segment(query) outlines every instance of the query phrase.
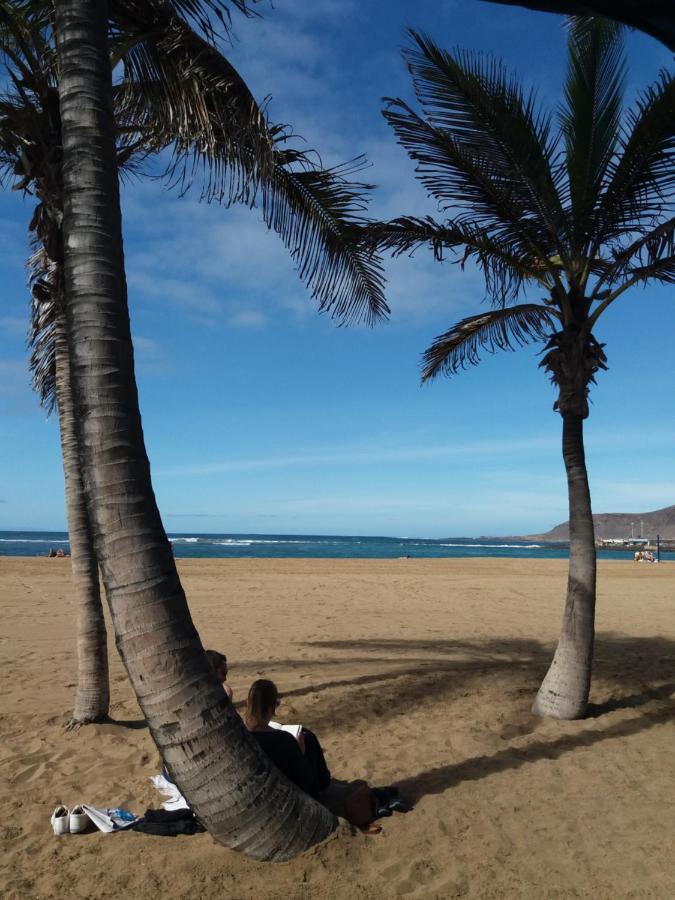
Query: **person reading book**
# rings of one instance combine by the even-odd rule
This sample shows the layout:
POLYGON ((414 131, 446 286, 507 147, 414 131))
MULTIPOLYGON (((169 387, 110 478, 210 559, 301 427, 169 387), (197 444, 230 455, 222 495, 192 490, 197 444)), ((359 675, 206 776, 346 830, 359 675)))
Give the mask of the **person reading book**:
POLYGON ((278 690, 272 681, 261 679, 252 684, 247 699, 245 722, 250 732, 261 748, 287 777, 338 815, 342 816, 368 834, 379 834, 382 828, 373 819, 392 815, 394 810, 405 812, 410 808, 400 799, 396 787, 373 789, 365 782, 332 782, 319 741, 312 732, 299 725, 281 725, 271 719, 280 705, 278 690))
POLYGON ((259 679, 252 684, 248 694, 244 720, 249 731, 262 749, 282 772, 299 787, 314 797, 327 788, 331 777, 319 742, 315 734, 301 726, 282 726, 272 720, 281 702, 275 682, 265 679, 259 679))

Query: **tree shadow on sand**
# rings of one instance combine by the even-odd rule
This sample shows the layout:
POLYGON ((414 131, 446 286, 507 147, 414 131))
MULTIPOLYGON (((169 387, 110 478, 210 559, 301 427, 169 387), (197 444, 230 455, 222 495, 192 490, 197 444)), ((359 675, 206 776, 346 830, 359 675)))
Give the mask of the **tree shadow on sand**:
MULTIPOLYGON (((354 659, 369 659, 369 665, 377 671, 352 677, 308 683, 299 688, 284 692, 284 697, 298 697, 326 692, 325 703, 312 711, 312 723, 317 728, 333 729, 346 727, 374 717, 383 721, 422 704, 451 703, 459 698, 476 693, 497 683, 504 697, 503 711, 507 720, 501 723, 505 738, 534 731, 542 721, 530 713, 530 706, 551 660, 554 647, 532 640, 505 638, 473 641, 434 639, 368 639, 349 641, 316 641, 304 645, 323 650, 346 651, 350 654, 332 659, 332 665, 350 667, 354 659)), ((637 707, 652 701, 667 699, 672 692, 672 676, 675 669, 675 641, 661 637, 636 638, 604 632, 597 637, 589 718, 596 718, 622 708, 637 707)), ((307 659, 304 664, 311 670, 313 662, 307 659)))
POLYGON ((117 719, 109 717, 99 723, 103 725, 112 725, 125 728, 129 730, 141 730, 149 728, 146 719, 117 719))
MULTIPOLYGON (((503 699, 498 722, 487 724, 500 739, 509 740, 534 733, 545 721, 532 715, 529 708, 551 660, 554 647, 534 640, 509 638, 484 640, 416 639, 411 638, 308 642, 302 645, 318 651, 316 659, 250 660, 231 663, 237 670, 261 672, 274 679, 276 669, 291 669, 291 679, 300 674, 308 680, 282 693, 285 699, 317 698, 306 723, 321 735, 364 725, 382 725, 392 718, 425 708, 434 713, 440 703, 451 721, 453 704, 467 697, 475 698, 479 709, 482 690, 498 691, 503 699), (352 671, 358 666, 359 674, 343 677, 340 673, 352 671), (334 679, 325 677, 329 669, 337 673, 334 679), (324 678, 313 679, 318 669, 324 678)), ((412 798, 439 791, 465 780, 478 778, 542 758, 555 757, 579 747, 649 728, 672 715, 673 707, 668 701, 675 689, 675 641, 660 637, 636 637, 606 633, 597 635, 589 720, 607 717, 608 726, 561 737, 551 742, 531 742, 524 748, 506 748, 491 756, 483 756, 424 772, 403 781, 412 798), (614 724, 610 715, 620 710, 636 709, 649 703, 659 704, 659 709, 614 724)), ((112 720, 108 723, 137 730, 148 726, 141 720, 112 720)))
POLYGON ((601 730, 588 729, 572 735, 567 734, 550 741, 533 741, 523 747, 510 747, 489 756, 474 757, 458 763, 437 767, 399 781, 399 787, 412 802, 428 794, 439 794, 463 781, 475 781, 496 773, 518 768, 543 759, 556 759, 581 747, 589 747, 603 741, 630 736, 675 719, 675 703, 670 702, 661 708, 646 712, 636 717, 611 724, 601 730))
MULTIPOLYGON (((312 725, 330 730, 369 720, 400 715, 413 707, 443 703, 447 717, 452 720, 452 703, 462 697, 475 696, 478 710, 480 691, 497 689, 504 698, 493 733, 506 740, 531 734, 548 721, 533 716, 529 708, 551 659, 554 647, 536 641, 505 638, 481 641, 375 639, 371 640, 312 642, 311 647, 371 656, 372 663, 388 669, 364 676, 302 686, 298 694, 342 689, 335 698, 327 695, 317 718, 313 711, 312 725)), ((631 637, 606 632, 597 636, 591 699, 585 729, 550 739, 531 739, 523 746, 510 746, 493 753, 434 768, 402 779, 398 785, 413 802, 427 794, 440 793, 463 781, 472 781, 544 759, 555 759, 567 753, 608 740, 629 736, 675 719, 674 701, 675 641, 662 637, 631 637), (648 705, 653 706, 641 714, 617 719, 610 714, 648 705)), ((349 666, 348 655, 342 659, 349 666)))

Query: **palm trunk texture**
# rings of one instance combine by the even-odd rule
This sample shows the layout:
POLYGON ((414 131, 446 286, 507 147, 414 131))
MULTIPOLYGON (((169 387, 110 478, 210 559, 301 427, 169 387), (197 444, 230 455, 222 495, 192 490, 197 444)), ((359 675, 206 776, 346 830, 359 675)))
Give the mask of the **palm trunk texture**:
POLYGON ((154 497, 143 437, 134 372, 123 257, 110 66, 107 45, 107 4, 101 0, 57 0, 55 7, 60 99, 63 134, 65 267, 68 337, 85 495, 118 648, 154 740, 170 774, 201 821, 216 840, 259 860, 286 860, 328 836, 335 827, 335 817, 281 775, 253 741, 209 667, 189 610, 154 497))
POLYGON ((73 728, 104 719, 108 716, 110 698, 106 628, 100 591, 98 563, 94 548, 82 483, 64 317, 60 315, 56 325, 56 390, 63 464, 73 587, 78 611, 77 645, 78 671, 74 711, 68 727, 73 728))
POLYGON ((585 716, 590 687, 593 652, 596 585, 596 556, 593 521, 583 442, 583 416, 572 413, 563 413, 563 455, 567 474, 569 503, 570 552, 567 597, 560 638, 553 660, 536 697, 532 710, 534 714, 562 719, 581 718, 585 716))

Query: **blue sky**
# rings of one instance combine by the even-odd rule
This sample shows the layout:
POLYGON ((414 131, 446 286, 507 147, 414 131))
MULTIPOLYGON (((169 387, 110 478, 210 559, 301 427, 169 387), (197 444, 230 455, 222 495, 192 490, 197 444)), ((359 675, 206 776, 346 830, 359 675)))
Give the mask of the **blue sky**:
MULTIPOLYGON (((538 365, 537 346, 486 358, 478 368, 420 387, 419 354, 457 319, 479 310, 483 295, 478 274, 448 263, 436 265, 425 252, 388 264, 391 321, 373 328, 336 328, 328 317, 319 315, 280 241, 265 229, 256 211, 200 205, 196 196, 174 197, 148 181, 123 187, 125 249, 141 408, 156 493, 167 532, 242 532, 446 536, 540 532, 567 518, 566 488, 560 450, 560 417, 552 412, 555 393, 538 365)), ((275 0, 274 8, 262 3, 263 20, 235 19, 237 40, 229 54, 259 99, 271 94, 271 119, 289 123, 331 165, 365 152, 373 165, 365 177, 379 186, 371 210, 380 217, 436 211, 414 180, 413 167, 380 116, 382 95, 412 97, 399 52, 407 25, 429 32, 440 45, 487 50, 499 55, 552 105, 559 100, 565 49, 561 18, 481 2, 442 0, 275 0)), ((675 298, 670 288, 629 291, 602 320, 597 335, 605 343, 611 369, 599 377, 585 431, 594 510, 643 512, 675 503, 675 355, 675 298)), ((0 275, 3 287, 0 327, 0 529, 64 529, 63 483, 56 418, 46 420, 29 385, 25 339, 28 306, 24 267, 31 199, 0 192, 0 275)), ((646 36, 628 35, 630 68, 629 97, 672 61, 666 49, 646 36)))

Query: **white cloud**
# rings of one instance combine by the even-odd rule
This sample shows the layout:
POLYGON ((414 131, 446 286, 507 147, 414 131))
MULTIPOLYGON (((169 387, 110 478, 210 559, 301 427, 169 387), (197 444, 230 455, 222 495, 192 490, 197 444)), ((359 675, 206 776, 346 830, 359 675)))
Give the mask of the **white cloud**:
POLYGON ((167 358, 163 347, 155 339, 135 334, 132 338, 136 365, 139 371, 148 374, 166 374, 174 371, 167 358))
POLYGON ((156 474, 163 477, 180 476, 200 476, 218 473, 251 471, 261 469, 277 469, 312 466, 364 465, 459 458, 502 457, 508 454, 520 455, 527 451, 530 458, 538 452, 549 452, 558 445, 557 439, 545 436, 519 440, 489 440, 437 445, 393 446, 389 438, 384 446, 382 441, 370 446, 317 448, 312 451, 295 455, 283 455, 235 460, 225 460, 202 464, 166 468, 158 470, 156 474))
POLYGON ((233 314, 228 320, 230 325, 241 328, 258 328, 264 326, 268 321, 266 316, 258 310, 252 309, 247 310, 242 310, 233 314))

